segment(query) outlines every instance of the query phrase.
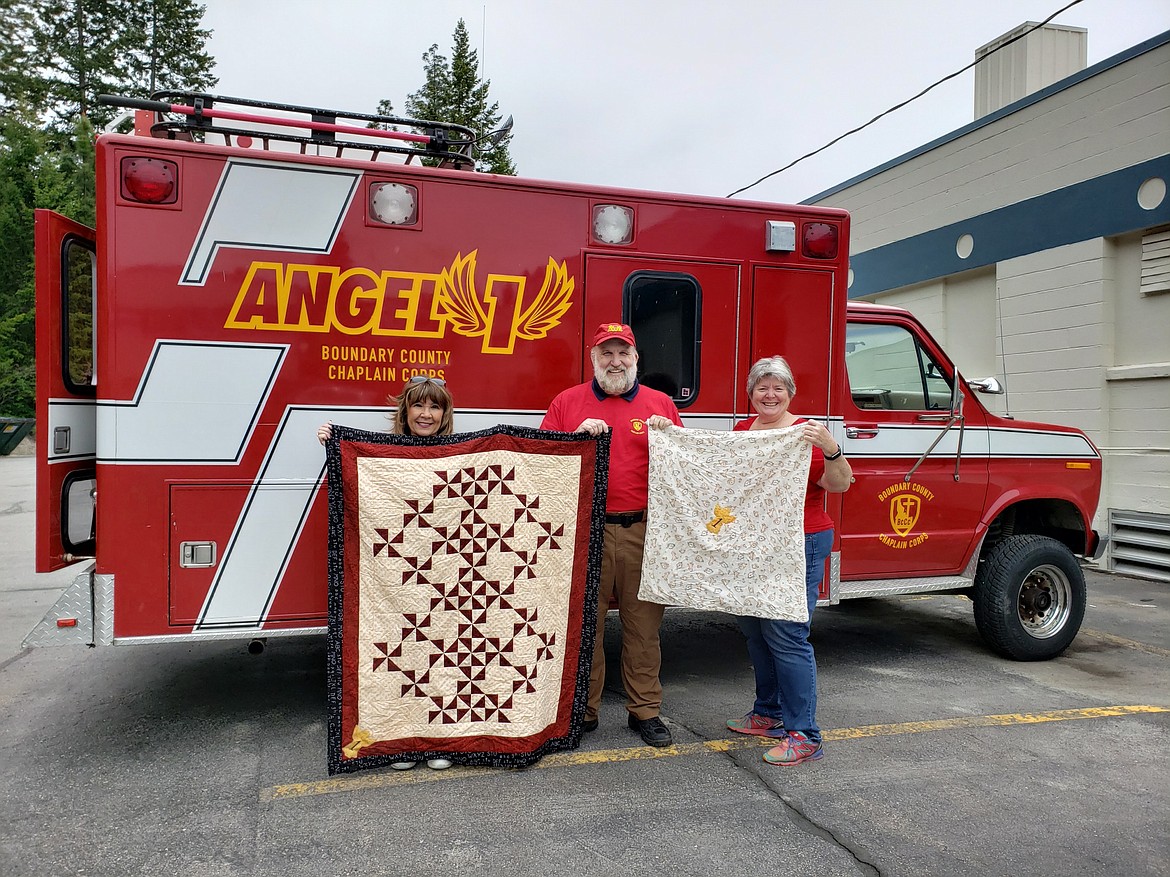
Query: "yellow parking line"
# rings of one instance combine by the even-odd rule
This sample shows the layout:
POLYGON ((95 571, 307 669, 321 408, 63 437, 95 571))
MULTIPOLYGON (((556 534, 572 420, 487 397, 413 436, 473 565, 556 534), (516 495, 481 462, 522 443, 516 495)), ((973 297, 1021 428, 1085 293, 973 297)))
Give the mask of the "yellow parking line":
MULTIPOLYGON (((1151 705, 1121 705, 1106 707, 1059 710, 1041 712, 975 716, 903 723, 881 724, 829 730, 822 733, 825 742, 981 727, 1006 726, 1170 712, 1170 707, 1151 705)), ((484 774, 484 769, 453 767, 443 771, 417 769, 401 772, 390 771, 269 787, 261 790, 260 801, 272 801, 419 783, 451 780, 484 774)), ((566 752, 548 756, 527 769, 532 770, 672 757, 757 748, 773 745, 769 738, 743 735, 739 737, 655 748, 644 746, 616 749, 566 752)))
POLYGON ((857 728, 835 729, 823 733, 824 740, 842 740, 979 727, 1004 726, 1084 719, 1114 717, 1137 714, 1170 712, 1170 707, 1147 705, 1134 705, 1048 711, 1036 713, 974 716, 916 722, 862 726, 857 728))

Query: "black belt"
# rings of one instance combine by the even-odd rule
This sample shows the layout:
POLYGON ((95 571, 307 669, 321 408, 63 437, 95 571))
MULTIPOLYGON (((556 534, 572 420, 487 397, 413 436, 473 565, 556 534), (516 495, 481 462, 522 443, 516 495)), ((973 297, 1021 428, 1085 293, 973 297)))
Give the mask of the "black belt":
POLYGON ((623 528, 627 528, 634 524, 642 522, 645 516, 645 511, 636 511, 615 514, 607 513, 604 520, 608 524, 620 524, 623 528))

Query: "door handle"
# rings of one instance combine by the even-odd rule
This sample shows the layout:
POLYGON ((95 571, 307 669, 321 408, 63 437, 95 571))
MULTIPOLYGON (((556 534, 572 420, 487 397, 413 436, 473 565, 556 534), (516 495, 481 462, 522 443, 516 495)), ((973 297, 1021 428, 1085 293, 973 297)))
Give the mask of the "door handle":
POLYGON ((876 424, 864 424, 856 426, 846 426, 845 431, 846 437, 852 439, 871 439, 876 437, 880 430, 876 424))

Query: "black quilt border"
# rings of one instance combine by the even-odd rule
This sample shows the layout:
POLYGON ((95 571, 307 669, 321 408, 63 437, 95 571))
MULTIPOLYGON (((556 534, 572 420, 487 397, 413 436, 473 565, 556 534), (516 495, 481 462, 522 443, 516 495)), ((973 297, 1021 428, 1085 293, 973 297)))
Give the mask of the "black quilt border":
POLYGON ((443 758, 464 766, 519 768, 528 767, 549 753, 578 748, 582 734, 595 642, 601 562, 604 534, 610 439, 608 431, 597 437, 586 433, 564 433, 513 425, 501 425, 474 432, 425 437, 392 434, 334 425, 326 449, 328 505, 328 556, 327 707, 327 763, 329 775, 385 766, 402 761, 422 762, 432 758, 443 758), (341 727, 343 630, 344 540, 345 508, 340 447, 341 441, 406 446, 437 446, 457 444, 501 434, 524 439, 560 442, 594 441, 597 446, 590 525, 585 592, 582 608, 581 645, 569 731, 565 736, 553 738, 529 753, 499 752, 456 753, 432 750, 342 758, 342 747, 346 745, 341 727))

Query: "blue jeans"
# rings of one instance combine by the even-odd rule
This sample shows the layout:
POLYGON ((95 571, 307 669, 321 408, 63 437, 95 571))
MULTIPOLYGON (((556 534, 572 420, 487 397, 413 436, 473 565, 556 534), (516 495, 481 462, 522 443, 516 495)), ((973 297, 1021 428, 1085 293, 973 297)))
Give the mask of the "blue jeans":
POLYGON ((786 730, 803 732, 812 741, 820 743, 821 733, 816 721, 816 664, 812 646, 808 641, 812 617, 824 571, 824 563, 831 550, 833 539, 833 529, 805 535, 806 581, 809 621, 804 623, 744 616, 738 616, 739 625, 747 638, 748 651, 755 671, 756 697, 753 710, 756 714, 782 720, 786 730))

